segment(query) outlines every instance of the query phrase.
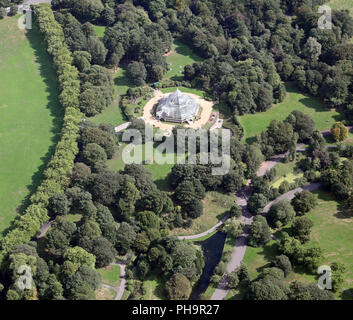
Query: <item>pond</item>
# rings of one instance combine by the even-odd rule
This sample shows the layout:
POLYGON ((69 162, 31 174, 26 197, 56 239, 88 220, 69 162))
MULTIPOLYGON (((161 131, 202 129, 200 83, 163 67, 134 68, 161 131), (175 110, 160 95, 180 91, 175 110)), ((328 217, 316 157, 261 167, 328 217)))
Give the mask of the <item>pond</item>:
POLYGON ((198 300, 201 294, 205 292, 209 285, 211 276, 212 276, 215 268, 219 262, 221 258, 226 237, 226 234, 222 232, 217 232, 212 236, 204 241, 196 242, 194 243, 200 245, 203 251, 204 255, 205 266, 204 267, 203 272, 198 282, 196 283, 190 296, 190 300, 198 300))

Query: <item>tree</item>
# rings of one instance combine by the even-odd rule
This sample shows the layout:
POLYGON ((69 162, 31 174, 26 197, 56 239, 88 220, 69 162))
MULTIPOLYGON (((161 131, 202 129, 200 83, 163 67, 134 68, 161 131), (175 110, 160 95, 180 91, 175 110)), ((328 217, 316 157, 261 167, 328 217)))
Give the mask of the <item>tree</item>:
POLYGON ((120 183, 122 179, 120 174, 109 171, 104 171, 96 174, 93 174, 87 184, 87 188, 91 194, 93 200, 105 205, 109 206, 116 201, 116 196, 120 188, 120 183))
POLYGON ((117 231, 117 247, 121 255, 125 255, 127 252, 133 245, 136 239, 137 233, 136 234, 136 229, 131 225, 123 221, 120 225, 119 229, 117 231))
POLYGON ((195 219, 201 216, 203 212, 203 204, 201 200, 197 199, 193 199, 187 204, 187 208, 185 208, 186 212, 187 212, 187 216, 193 219, 195 219))
POLYGON ((68 213, 69 209, 69 202, 66 195, 63 193, 58 193, 60 194, 56 194, 50 198, 49 203, 49 212, 50 216, 54 217, 57 215, 65 215, 68 213))
POLYGON ((68 261, 72 262, 76 269, 78 269, 83 266, 86 266, 91 268, 94 269, 96 259, 95 256, 87 252, 87 251, 80 247, 76 246, 77 247, 71 247, 66 250, 63 256, 64 259, 68 261))
POLYGON ((150 211, 145 211, 141 212, 138 212, 136 215, 137 221, 139 221, 140 228, 147 231, 149 229, 159 229, 160 225, 160 222, 158 217, 154 212, 150 211))
POLYGON ((255 144, 251 144, 253 145, 247 145, 244 156, 244 161, 246 164, 246 175, 249 179, 250 178, 255 174, 260 166, 260 165, 265 159, 264 155, 262 153, 260 147, 255 144))
POLYGON ((238 274, 237 271, 234 271, 227 275, 227 283, 229 288, 232 289, 236 289, 238 286, 240 281, 239 280, 238 274))
POLYGON ((0 19, 2 19, 7 16, 7 12, 6 12, 5 8, 1 7, 0 8, 0 19))
POLYGON ((227 220, 224 226, 224 231, 233 238, 235 239, 239 237, 243 232, 244 225, 245 224, 240 221, 233 218, 227 220))
POLYGON ((345 274, 347 270, 346 266, 342 263, 338 262, 335 262, 330 265, 331 269, 332 289, 335 293, 336 292, 341 289, 342 286, 345 280, 345 274))
POLYGON ((173 275, 172 275, 170 279, 166 282, 165 286, 165 290, 167 298, 171 300, 187 300, 189 297, 191 293, 191 287, 190 282, 183 274, 177 273, 173 275))
POLYGON ((334 300, 334 296, 333 293, 328 290, 322 290, 318 288, 317 284, 313 283, 308 285, 301 283, 297 281, 293 281, 290 285, 290 294, 289 296, 290 300, 334 300))
POLYGON ((107 266, 114 261, 115 257, 116 257, 117 253, 113 246, 111 242, 109 242, 106 238, 102 237, 98 237, 93 240, 91 253, 96 257, 96 265, 94 265, 98 268, 101 268, 107 266))
POLYGON ((92 64, 101 65, 103 65, 106 59, 106 58, 108 51, 105 47, 101 40, 95 36, 90 36, 87 40, 87 50, 90 54, 92 58, 92 64))
POLYGON ((236 203, 230 208, 229 212, 230 216, 230 217, 237 218, 239 218, 242 214, 242 210, 240 206, 236 203))
POLYGON ((134 177, 135 181, 135 185, 136 187, 139 191, 142 197, 143 196, 144 196, 152 191, 156 190, 157 188, 154 182, 153 181, 151 172, 148 170, 143 166, 139 164, 126 164, 123 173, 128 175, 134 177))
POLYGON ((134 61, 128 64, 127 71, 128 76, 133 83, 138 86, 141 86, 145 84, 145 81, 147 77, 147 72, 145 67, 143 63, 141 62, 134 61))
POLYGON ((304 55, 306 56, 309 61, 314 61, 318 60, 318 59, 321 54, 321 50, 322 46, 321 45, 317 40, 317 39, 313 37, 309 37, 306 42, 304 46, 303 51, 304 55))
POLYGON ((90 53, 86 51, 75 51, 73 54, 74 61, 74 65, 77 67, 80 72, 85 72, 89 70, 91 66, 92 57, 90 53))
POLYGON ((266 205, 268 202, 268 200, 266 196, 260 193, 254 193, 254 194, 250 196, 247 205, 248 205, 248 209, 253 213, 257 214, 261 213, 263 209, 266 205))
POLYGON ((331 133, 332 135, 334 140, 338 142, 343 141, 348 137, 348 128, 341 122, 335 122, 331 128, 331 133))
POLYGON ((295 215, 295 212, 289 201, 289 200, 284 199, 277 202, 273 204, 272 205, 268 213, 269 221, 270 219, 271 224, 277 227, 279 227, 287 225, 290 221, 294 219, 295 215))
POLYGON ((138 252, 143 253, 147 252, 151 242, 146 232, 144 231, 142 232, 137 234, 134 244, 134 246, 137 251, 138 252))
POLYGON ((296 193, 294 197, 291 201, 291 203, 295 211, 298 216, 301 216, 313 209, 317 204, 317 200, 315 196, 310 192, 306 190, 299 192, 296 193))
POLYGON ((101 20, 104 25, 108 26, 112 25, 115 21, 116 18, 114 9, 108 6, 106 6, 103 10, 101 14, 101 20))
POLYGON ((298 239, 303 243, 309 241, 310 239, 310 231, 314 224, 313 224, 312 220, 304 216, 300 217, 299 217, 294 220, 291 226, 291 232, 294 237, 298 239))
POLYGON ((73 2, 72 11, 75 16, 80 19, 84 21, 95 21, 100 17, 102 10, 103 12, 104 7, 101 1, 102 0, 78 0, 73 2))
POLYGON ((292 270, 292 266, 290 261, 288 257, 285 255, 278 255, 280 256, 276 256, 274 260, 272 261, 272 265, 280 269, 284 272, 284 276, 286 277, 290 274, 292 270))
POLYGON ((289 298, 288 297, 285 291, 275 281, 271 281, 270 279, 265 278, 251 283, 246 294, 247 299, 252 300, 286 300, 289 298))
POLYGON ((88 143, 84 148, 82 154, 83 162, 92 167, 98 162, 103 162, 104 164, 107 160, 107 156, 105 151, 102 147, 95 143, 88 143))
POLYGON ((271 232, 266 220, 263 216, 258 215, 253 218, 253 223, 250 227, 249 244, 254 247, 258 247, 264 245, 271 240, 271 232))
POLYGON ((189 203, 195 199, 201 200, 204 198, 205 194, 205 189, 201 183, 198 179, 186 180, 185 180, 179 184, 175 190, 174 196, 176 200, 181 202, 182 204, 187 206, 189 203))
POLYGON ((294 131, 298 133, 300 141, 304 141, 310 137, 311 137, 315 129, 315 124, 313 120, 308 116, 302 112, 297 110, 291 112, 288 116, 285 121, 289 122, 293 127, 294 131))
POLYGON ((85 164, 81 162, 76 162, 73 168, 71 177, 71 181, 73 185, 80 185, 86 178, 90 176, 91 172, 91 171, 90 167, 85 164))

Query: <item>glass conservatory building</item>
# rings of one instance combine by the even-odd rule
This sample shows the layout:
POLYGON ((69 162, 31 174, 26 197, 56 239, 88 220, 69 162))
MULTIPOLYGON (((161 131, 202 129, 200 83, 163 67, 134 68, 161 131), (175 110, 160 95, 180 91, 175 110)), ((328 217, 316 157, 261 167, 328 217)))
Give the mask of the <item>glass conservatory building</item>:
POLYGON ((192 122, 196 116, 199 110, 199 105, 198 101, 181 92, 177 89, 176 91, 165 97, 160 100, 159 104, 156 109, 155 115, 158 120, 181 123, 184 122, 192 122))

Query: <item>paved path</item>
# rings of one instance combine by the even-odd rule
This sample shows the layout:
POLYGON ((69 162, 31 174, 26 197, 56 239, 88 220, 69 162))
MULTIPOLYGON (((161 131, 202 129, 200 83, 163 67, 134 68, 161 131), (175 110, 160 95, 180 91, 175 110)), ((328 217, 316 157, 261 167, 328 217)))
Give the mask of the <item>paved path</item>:
POLYGON ((129 127, 129 125, 132 123, 130 122, 126 122, 116 127, 114 128, 116 129, 114 129, 116 133, 120 132, 120 131, 124 130, 129 127))
POLYGON ((116 296, 114 300, 121 300, 122 297, 124 293, 126 285, 126 275, 125 271, 126 263, 126 259, 125 259, 119 263, 111 263, 111 265, 116 265, 120 266, 120 284, 118 287, 114 287, 106 284, 101 284, 101 286, 112 289, 116 292, 116 296))
POLYGON ((213 232, 219 228, 229 217, 229 215, 228 215, 223 218, 215 225, 211 228, 201 233, 195 235, 183 236, 177 236, 177 238, 181 240, 192 239, 197 239, 205 236, 213 232))

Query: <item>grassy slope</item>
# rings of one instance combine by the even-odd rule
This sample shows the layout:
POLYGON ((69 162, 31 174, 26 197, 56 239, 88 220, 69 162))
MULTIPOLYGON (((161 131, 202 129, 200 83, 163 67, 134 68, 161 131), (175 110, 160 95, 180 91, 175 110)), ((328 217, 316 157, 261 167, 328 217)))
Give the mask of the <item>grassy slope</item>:
POLYGON ((123 112, 119 106, 120 96, 126 94, 129 87, 133 87, 129 82, 126 76, 126 70, 121 68, 117 72, 113 74, 114 82, 114 89, 115 91, 114 96, 114 100, 111 106, 107 107, 103 112, 94 117, 89 118, 89 122, 90 121, 97 124, 104 123, 109 123, 115 126, 117 126, 127 121, 124 116, 123 112))
MULTIPOLYGON (((318 205, 306 215, 313 220, 314 224, 311 235, 311 240, 307 245, 317 244, 324 249, 324 260, 321 264, 329 264, 336 261, 343 262, 348 269, 347 278, 343 288, 353 288, 353 254, 351 248, 353 225, 353 218, 345 216, 340 207, 339 203, 333 199, 329 193, 320 190, 313 193, 318 197, 318 205)), ((272 241, 262 248, 256 248, 248 247, 244 259, 244 263, 249 267, 251 278, 255 279, 263 267, 267 265, 278 253, 275 246, 275 241, 272 241)), ((315 275, 305 273, 301 268, 295 268, 293 273, 285 280, 289 282, 297 280, 307 283, 316 281, 315 275)), ((344 298, 351 298, 347 293, 344 298)), ((337 297, 341 296, 338 293, 337 297)))
POLYGON ((61 120, 63 113, 57 97, 58 91, 56 76, 39 33, 35 29, 28 31, 18 29, 16 17, 0 20, 1 43, 0 48, 0 175, 0 201, 1 205, 0 214, 0 233, 8 227, 17 214, 16 210, 24 199, 32 193, 42 178, 42 172, 48 159, 54 150, 48 151, 54 144, 61 126, 61 120))
POLYGON ((98 269, 98 270, 102 277, 102 283, 112 286, 116 287, 120 285, 120 266, 118 265, 111 265, 104 268, 98 269))
POLYGON ((178 40, 174 40, 172 45, 171 52, 166 58, 170 70, 166 73, 164 77, 174 80, 179 80, 177 81, 183 80, 183 73, 185 65, 191 65, 197 61, 202 61, 202 58, 193 52, 189 47, 178 40))
POLYGON ((244 129, 244 139, 253 137, 266 129, 272 120, 284 120, 290 112, 297 110, 301 111, 309 116, 313 119, 318 130, 322 130, 330 128, 333 123, 341 118, 338 112, 325 109, 318 99, 301 93, 291 85, 287 83, 287 96, 283 102, 275 105, 265 112, 253 114, 249 114, 239 117, 240 123, 244 129))
POLYGON ((183 235, 191 235, 201 233, 207 230, 216 224, 227 212, 230 208, 235 202, 235 196, 231 195, 223 194, 215 191, 211 191, 206 193, 206 197, 203 201, 203 213, 201 216, 194 220, 192 225, 190 228, 186 229, 179 228, 173 229, 172 234, 183 235))
MULTIPOLYGON (((171 170, 175 163, 169 164, 170 163, 159 164, 154 161, 153 163, 149 164, 143 164, 151 173, 154 181, 160 189, 165 190, 169 190, 169 178, 168 176, 171 170)), ((122 154, 127 144, 122 143, 118 150, 112 159, 107 162, 109 169, 116 171, 123 170, 125 165, 122 158, 122 154)), ((141 159, 145 160, 145 144, 142 147, 142 152, 141 159)), ((161 155, 160 151, 154 148, 154 155, 158 154, 161 155)), ((131 155, 135 155, 132 152, 131 155)), ((176 157, 174 161, 176 163, 176 157)))
POLYGON ((333 9, 339 10, 343 9, 347 9, 353 17, 353 0, 330 0, 332 1, 328 1, 327 5, 328 5, 333 9))

